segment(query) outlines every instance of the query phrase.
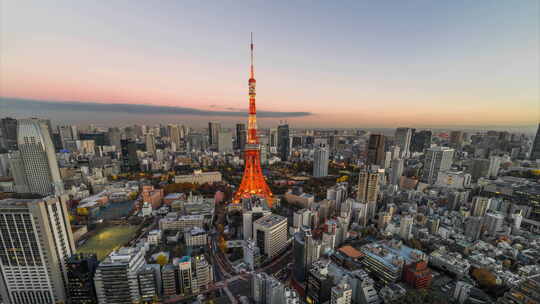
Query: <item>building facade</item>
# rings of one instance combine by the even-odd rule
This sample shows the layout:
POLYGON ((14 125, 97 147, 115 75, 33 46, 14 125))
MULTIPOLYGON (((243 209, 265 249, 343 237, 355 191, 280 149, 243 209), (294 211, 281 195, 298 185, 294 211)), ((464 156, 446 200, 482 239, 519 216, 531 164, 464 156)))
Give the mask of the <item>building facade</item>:
POLYGON ((55 197, 50 197, 35 199, 8 199, 0 201, 0 292, 4 300, 14 304, 33 304, 37 303, 48 304, 67 301, 66 289, 68 282, 66 259, 76 252, 72 233, 69 223, 68 214, 66 206, 67 196, 55 197))

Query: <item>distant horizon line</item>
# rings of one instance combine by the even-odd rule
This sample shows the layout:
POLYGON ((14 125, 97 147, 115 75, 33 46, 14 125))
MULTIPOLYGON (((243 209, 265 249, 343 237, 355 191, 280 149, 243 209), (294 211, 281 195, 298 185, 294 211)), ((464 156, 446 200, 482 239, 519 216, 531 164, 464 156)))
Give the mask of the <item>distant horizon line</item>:
MULTIPOLYGON (((0 107, 16 109, 11 115, 6 111, 2 111, 5 117, 31 117, 35 116, 51 118, 52 120, 71 124, 113 126, 110 120, 101 123, 97 117, 94 123, 87 118, 77 119, 72 116, 61 115, 61 119, 54 117, 66 111, 75 113, 94 112, 105 114, 117 113, 130 115, 130 118, 120 119, 115 126, 133 125, 132 119, 136 116, 143 116, 143 119, 138 119, 136 123, 149 125, 153 123, 145 123, 140 120, 151 121, 156 121, 155 116, 172 116, 207 117, 212 120, 220 116, 227 120, 247 117, 247 111, 239 111, 239 109, 225 108, 231 110, 206 110, 189 107, 181 107, 141 104, 117 103, 106 103, 82 101, 66 101, 0 96, 0 107), (42 112, 50 112, 50 116, 42 112)), ((519 129, 515 132, 522 132, 526 129, 531 131, 540 125, 535 123, 528 124, 524 123, 495 125, 472 125, 468 124, 460 125, 415 125, 411 124, 352 126, 305 126, 311 123, 289 123, 293 129, 336 130, 352 130, 356 129, 381 130, 394 129, 398 127, 407 127, 419 129, 444 130, 475 130, 479 131, 493 129, 519 129)), ((317 113, 304 112, 258 111, 258 118, 276 118, 284 120, 299 118, 308 118, 317 115, 317 113)), ((174 119, 158 119, 162 123, 174 122, 174 119)), ((267 128, 263 122, 261 128, 267 128)), ((246 123, 238 119, 238 123, 246 123)))

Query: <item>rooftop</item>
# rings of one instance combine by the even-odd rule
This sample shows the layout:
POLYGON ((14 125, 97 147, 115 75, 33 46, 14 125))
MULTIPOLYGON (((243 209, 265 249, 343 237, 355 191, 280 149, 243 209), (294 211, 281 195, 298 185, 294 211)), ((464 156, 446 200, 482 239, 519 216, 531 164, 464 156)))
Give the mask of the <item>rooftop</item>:
POLYGON ((340 248, 339 247, 339 251, 349 257, 354 259, 362 257, 364 254, 351 246, 347 245, 340 248))
POLYGON ((254 224, 256 224, 260 225, 264 227, 271 227, 284 221, 286 222, 288 220, 284 217, 276 214, 271 214, 266 216, 265 216, 255 221, 254 224))
POLYGON ((427 259, 425 253, 421 251, 402 245, 400 242, 394 241, 385 241, 372 243, 364 245, 361 249, 364 254, 375 259, 390 268, 400 269, 403 263, 408 264, 421 260, 427 259))

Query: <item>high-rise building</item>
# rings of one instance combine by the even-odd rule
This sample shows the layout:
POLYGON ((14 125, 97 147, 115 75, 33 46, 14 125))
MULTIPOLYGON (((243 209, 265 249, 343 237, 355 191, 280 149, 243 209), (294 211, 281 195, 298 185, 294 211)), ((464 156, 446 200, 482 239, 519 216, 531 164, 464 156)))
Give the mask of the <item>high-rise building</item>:
POLYGON ((271 128, 269 132, 269 143, 270 149, 272 153, 277 153, 278 141, 278 132, 277 128, 271 128))
POLYGON ((9 164, 11 175, 13 179, 14 183, 14 189, 16 193, 30 193, 28 182, 26 176, 24 165, 20 152, 21 151, 12 151, 9 155, 9 164))
POLYGON ((321 245, 319 241, 314 240, 310 228, 302 226, 299 232, 294 233, 293 245, 293 249, 294 265, 293 274, 296 281, 301 282, 305 282, 307 272, 310 268, 313 262, 319 259, 320 253, 320 249, 321 245))
POLYGON ((382 302, 375 288, 375 283, 373 279, 369 277, 369 276, 364 270, 358 270, 353 273, 353 278, 352 283, 354 303, 363 304, 381 304, 382 302))
POLYGON ((489 212, 486 214, 485 221, 485 225, 486 231, 489 235, 494 236, 495 236, 497 232, 501 231, 504 223, 505 218, 504 214, 503 214, 499 212, 489 212))
POLYGON ((371 134, 369 138, 367 156, 367 165, 375 165, 384 166, 385 154, 385 139, 384 135, 378 134, 371 134))
POLYGON ((118 250, 113 252, 99 264, 94 278, 94 282, 99 304, 128 304, 140 301, 141 299, 139 288, 138 272, 145 264, 144 255, 145 253, 143 248, 135 247, 123 247, 118 250))
POLYGON ((161 281, 160 264, 148 264, 141 267, 138 271, 137 276, 140 298, 143 303, 150 303, 160 295, 161 291, 161 281))
POLYGON ((272 213, 266 205, 263 200, 257 197, 250 197, 242 200, 243 210, 242 214, 243 220, 243 236, 244 240, 254 239, 253 232, 253 223, 259 219, 272 213))
POLYGON ((498 174, 502 160, 503 159, 499 156, 491 156, 489 160, 490 161, 488 170, 488 174, 487 174, 489 178, 495 178, 499 175, 498 174))
POLYGON ((278 142, 277 143, 277 148, 279 156, 282 161, 287 161, 289 157, 290 151, 290 142, 289 125, 287 124, 283 124, 278 126, 277 133, 278 142))
POLYGON ((217 150, 221 153, 232 153, 233 151, 232 138, 232 132, 229 130, 221 130, 218 134, 217 146, 217 150))
POLYGON ((221 130, 221 123, 217 122, 209 122, 208 124, 208 128, 209 144, 212 149, 217 149, 219 133, 221 130))
POLYGON ((128 173, 129 172, 136 172, 140 170, 139 162, 137 154, 137 146, 134 140, 128 139, 122 139, 121 142, 122 164, 122 172, 128 173))
POLYGON ((315 149, 314 153, 313 172, 313 176, 316 177, 324 177, 328 175, 329 150, 328 149, 325 145, 321 145, 315 149))
POLYGON ((283 299, 284 290, 284 286, 275 278, 263 272, 258 272, 253 275, 251 290, 252 291, 251 295, 254 303, 259 304, 284 304, 283 299))
POLYGON ((457 210, 467 202, 469 197, 469 191, 459 190, 452 190, 448 195, 448 203, 451 211, 452 210, 457 210))
POLYGON ((416 132, 416 130, 412 136, 411 143, 411 152, 422 152, 426 149, 430 148, 432 139, 432 131, 428 130, 424 130, 416 132))
POLYGON ((471 175, 472 181, 474 182, 478 181, 479 178, 484 177, 488 177, 490 164, 490 160, 486 159, 478 158, 480 159, 475 159, 471 160, 470 165, 467 170, 471 175))
POLYGON ((256 245, 260 248, 261 254, 265 255, 271 259, 281 253, 287 246, 288 234, 287 218, 276 214, 271 214, 254 221, 253 234, 256 245))
POLYGON ((484 197, 477 196, 473 198, 473 205, 472 216, 482 217, 485 216, 487 211, 490 207, 490 206, 492 199, 485 197, 484 197))
POLYGON ((392 215, 388 212, 379 212, 378 217, 378 221, 377 228, 382 231, 382 229, 383 231, 386 227, 390 222, 392 218, 392 215))
POLYGON ((483 220, 484 222, 483 217, 479 217, 471 216, 466 218, 465 225, 465 234, 466 236, 474 241, 478 240, 480 237, 482 232, 483 220))
POLYGON ((333 304, 350 304, 352 299, 352 289, 350 285, 347 281, 346 279, 342 279, 342 281, 331 289, 331 296, 330 303, 333 304))
POLYGON ((540 159, 540 123, 539 123, 537 131, 532 148, 530 156, 530 159, 533 160, 540 159))
POLYGON ((198 291, 197 289, 198 285, 194 284, 194 277, 191 258, 188 256, 184 256, 179 260, 178 265, 179 268, 178 273, 178 277, 180 290, 180 294, 185 295, 189 295, 193 293, 198 291))
POLYGON ((461 148, 461 147, 463 144, 464 135, 462 131, 451 131, 449 137, 450 145, 455 148, 461 148))
POLYGON ((409 216, 405 216, 401 218, 400 223, 400 230, 399 232, 401 239, 405 240, 409 240, 411 236, 412 232, 412 228, 414 221, 413 217, 409 216))
POLYGON ((95 254, 75 254, 66 259, 67 277, 67 290, 69 297, 69 303, 74 304, 98 304, 97 296, 94 285, 94 277, 98 264, 97 258, 95 254))
POLYGON ((212 265, 207 261, 204 255, 200 255, 192 257, 192 265, 194 277, 195 279, 193 283, 194 287, 194 290, 201 292, 208 289, 214 280, 213 269, 212 265))
POLYGON ((371 204, 366 202, 362 202, 358 204, 357 205, 357 209, 355 209, 358 222, 358 224, 362 227, 367 227, 370 218, 370 214, 368 213, 372 210, 370 210, 370 206, 371 204))
POLYGON ((175 124, 172 124, 168 126, 168 130, 171 147, 172 150, 173 148, 173 151, 176 151, 180 149, 180 140, 181 140, 179 127, 175 124))
POLYGON ((115 147, 117 151, 121 149, 121 144, 122 134, 119 128, 115 127, 113 128, 109 128, 106 137, 107 137, 107 141, 110 146, 114 146, 115 147))
POLYGON ((58 134, 59 134, 62 145, 63 148, 66 149, 66 142, 68 141, 72 141, 77 140, 77 139, 76 135, 72 132, 74 132, 74 128, 71 127, 73 126, 67 125, 59 125, 58 127, 57 125, 58 134))
POLYGON ((423 171, 422 180, 424 183, 433 184, 437 181, 439 171, 446 171, 450 169, 453 161, 454 149, 449 148, 445 147, 434 147, 426 150, 423 171))
POLYGON ((167 264, 163 266, 161 271, 162 289, 163 297, 169 297, 175 295, 179 293, 178 272, 178 268, 171 264, 167 264))
POLYGON ((98 146, 103 146, 107 145, 107 141, 106 134, 102 132, 99 132, 95 131, 97 132, 86 133, 82 133, 78 134, 78 139, 81 140, 94 141, 95 145, 98 146))
POLYGON ((379 176, 378 172, 374 171, 363 170, 359 172, 359 179, 357 195, 357 202, 364 203, 368 204, 368 210, 367 212, 369 220, 375 217, 376 209, 377 200, 379 189, 379 176))
POLYGON ((25 174, 25 181, 29 192, 43 195, 63 193, 64 189, 54 148, 47 125, 42 119, 21 119, 18 123, 18 133, 17 142, 23 167, 25 174))
POLYGON ((393 159, 391 163, 391 167, 390 184, 395 185, 399 185, 400 179, 403 174, 404 166, 404 160, 402 159, 393 159))
POLYGON ((234 195, 233 202, 239 203, 242 198, 250 197, 254 195, 263 197, 271 208, 273 200, 273 195, 263 175, 261 165, 261 149, 259 139, 257 132, 256 109, 256 81, 254 77, 253 52, 253 42, 251 42, 251 66, 250 77, 248 82, 249 88, 249 105, 248 128, 248 134, 246 146, 244 153, 244 170, 241 183, 234 195))
POLYGON ((235 149, 237 149, 243 151, 245 148, 247 138, 246 125, 243 123, 237 123, 236 125, 235 144, 235 149))
POLYGON ((331 298, 331 291, 333 284, 333 279, 328 270, 328 261, 319 260, 313 264, 311 268, 308 273, 306 284, 306 299, 307 303, 318 304, 328 303, 331 298))
POLYGON ((7 117, 0 120, 0 149, 13 150, 17 150, 17 123, 18 125, 17 119, 7 117))
POLYGON ((400 147, 401 155, 399 155, 403 158, 409 158, 411 140, 412 138, 413 129, 404 127, 401 127, 396 129, 395 136, 395 144, 399 146, 400 147))
POLYGON ((56 197, 50 196, 45 198, 33 199, 6 199, 0 201, 0 270, 0 293, 3 300, 15 304, 29 304, 42 303, 51 304, 67 301, 66 289, 68 282, 66 259, 75 252, 75 247, 72 232, 69 224, 68 213, 66 206, 67 196, 56 197))
POLYGON ((145 141, 146 151, 152 155, 155 155, 156 153, 156 147, 155 138, 153 134, 151 133, 147 133, 145 136, 145 141))

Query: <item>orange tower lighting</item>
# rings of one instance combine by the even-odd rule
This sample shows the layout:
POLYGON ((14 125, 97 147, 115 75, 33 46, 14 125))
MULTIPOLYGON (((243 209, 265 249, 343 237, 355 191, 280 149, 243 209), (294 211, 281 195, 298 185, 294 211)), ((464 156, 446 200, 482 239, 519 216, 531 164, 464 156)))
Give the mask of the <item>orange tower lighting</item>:
POLYGON ((244 157, 245 167, 241 183, 238 189, 234 195, 233 202, 237 203, 243 198, 247 198, 256 195, 265 198, 270 208, 272 205, 273 195, 262 173, 260 157, 260 149, 259 140, 257 134, 256 109, 256 81, 254 77, 253 50, 254 48, 252 34, 251 35, 251 42, 250 46, 251 50, 251 57, 250 76, 248 84, 249 86, 249 105, 248 128, 246 147, 244 153, 244 157))

